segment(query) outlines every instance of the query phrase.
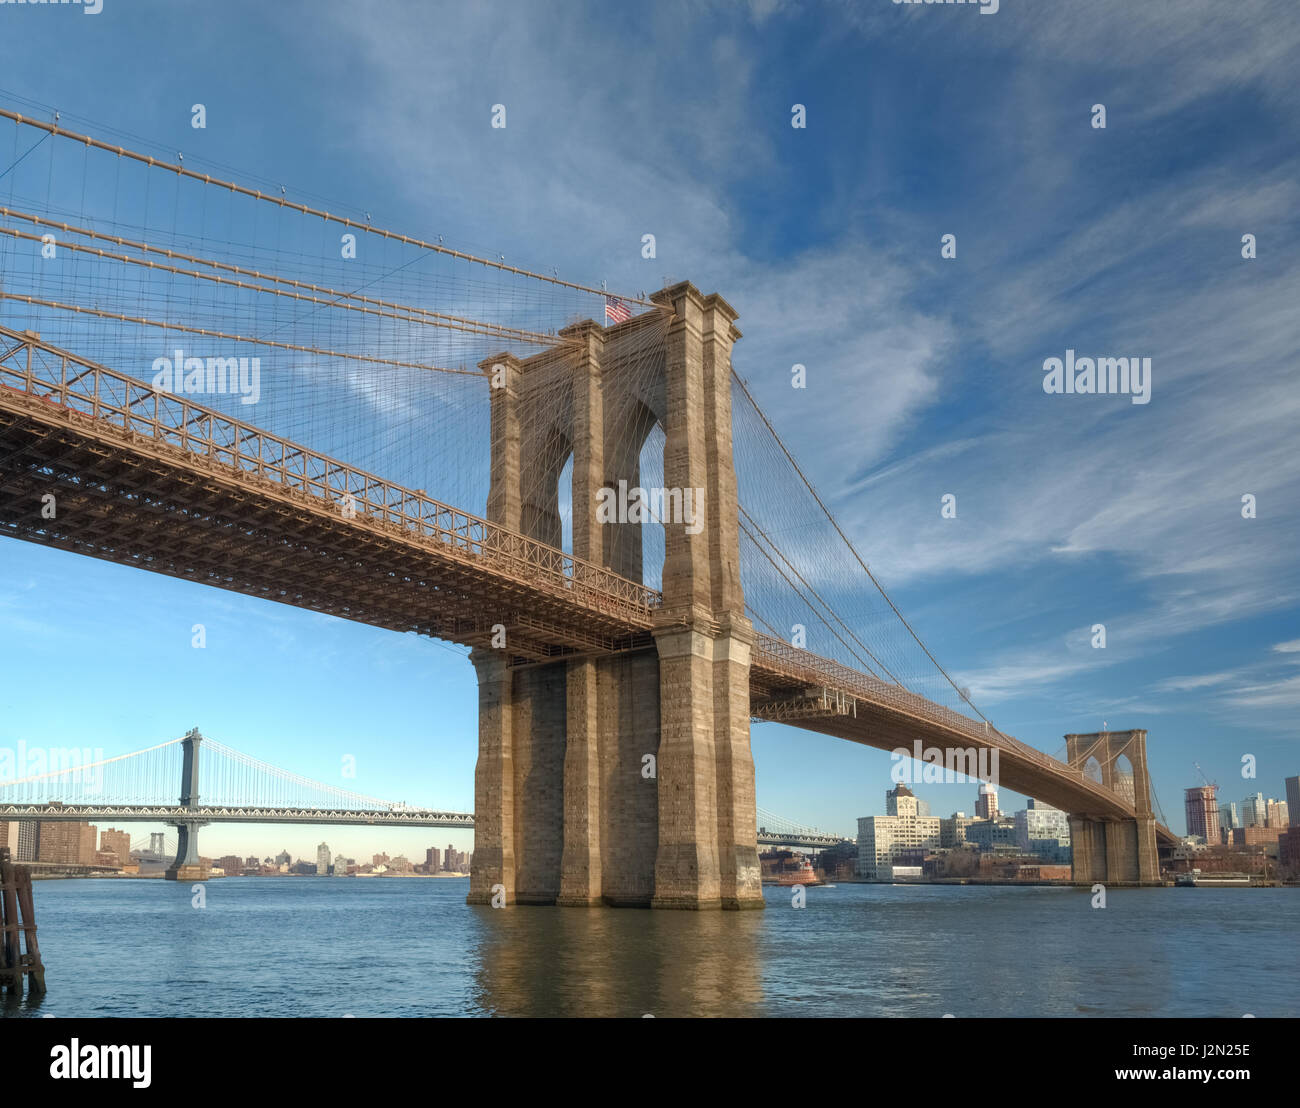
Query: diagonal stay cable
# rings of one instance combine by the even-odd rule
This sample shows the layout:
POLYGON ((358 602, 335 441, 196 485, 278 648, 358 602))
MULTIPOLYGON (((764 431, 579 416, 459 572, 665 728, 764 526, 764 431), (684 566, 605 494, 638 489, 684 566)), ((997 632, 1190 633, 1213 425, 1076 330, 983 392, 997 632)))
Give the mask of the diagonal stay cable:
MULTIPOLYGON (((766 543, 781 559, 800 582, 843 629, 896 684, 905 687, 904 683, 871 651, 790 561, 787 557, 742 506, 739 511, 744 518, 741 527, 787 582, 798 594, 799 590, 754 538, 745 521, 756 530, 766 543)), ((840 642, 848 648, 861 663, 862 658, 830 627, 840 642)), ((825 623, 825 619, 809 604, 810 609, 825 623)), ((880 676, 873 672, 873 676, 880 676)))
POLYGON ((50 137, 50 133, 47 132, 12 163, 0 174, 1 179, 23 162, 26 158, 40 146, 50 137))
POLYGON ((964 702, 997 734, 1003 735, 952 679, 914 630, 872 573, 791 453, 749 390, 743 379, 733 368, 732 375, 781 450, 851 553, 891 609, 934 666, 964 702))

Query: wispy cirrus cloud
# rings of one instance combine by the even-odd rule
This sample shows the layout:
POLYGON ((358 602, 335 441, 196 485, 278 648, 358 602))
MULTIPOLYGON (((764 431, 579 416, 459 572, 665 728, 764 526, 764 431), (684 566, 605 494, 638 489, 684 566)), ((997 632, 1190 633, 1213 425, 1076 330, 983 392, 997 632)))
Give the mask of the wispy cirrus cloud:
POLYGON ((1222 685, 1226 682, 1233 680, 1236 675, 1234 671, 1224 671, 1226 672, 1199 675, 1167 678, 1157 683, 1155 687, 1158 692, 1182 692, 1222 685))

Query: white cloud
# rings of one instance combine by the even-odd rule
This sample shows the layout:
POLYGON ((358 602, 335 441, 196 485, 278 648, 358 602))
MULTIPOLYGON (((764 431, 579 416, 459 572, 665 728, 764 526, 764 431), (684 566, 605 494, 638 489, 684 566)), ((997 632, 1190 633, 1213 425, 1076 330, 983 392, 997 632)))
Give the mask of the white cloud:
POLYGON ((1171 692, 1188 691, 1221 685, 1226 682, 1231 680, 1237 675, 1233 670, 1223 672, 1193 676, 1175 677, 1165 679, 1157 683, 1156 690, 1162 692, 1171 692))
MULTIPOLYGON (((327 9, 355 35, 357 77, 374 91, 339 118, 339 147, 403 167, 399 180, 440 229, 459 228, 461 242, 518 243, 512 260, 598 284, 651 290, 669 276, 720 291, 741 312, 736 364, 888 588, 1017 571, 1025 583, 1107 561, 1117 586, 1140 585, 1107 622, 1124 628, 1123 647, 1079 655, 1059 633, 1021 651, 991 650, 987 666, 965 678, 978 700, 1073 680, 1137 647, 1155 652, 1183 633, 1288 606, 1300 596, 1296 525, 1284 506, 1300 478, 1294 435, 1300 401, 1294 382, 1300 267, 1276 252, 1247 264, 1236 254, 1242 228, 1274 244, 1300 201, 1294 149, 1253 166, 1178 167, 1160 179, 1144 175, 1126 197, 1088 203, 1089 146, 1062 125, 1068 108, 1039 93, 1045 78, 1070 89, 1096 78, 1116 129, 1143 126, 1206 98, 1249 90, 1270 111, 1295 101, 1292 67, 1300 31, 1284 5, 1139 6, 1101 1, 985 18, 965 11, 843 4, 839 18, 901 54, 957 49, 997 55, 1007 77, 979 132, 982 167, 1022 167, 1016 178, 969 191, 959 291, 936 309, 922 298, 940 283, 934 226, 887 187, 901 169, 886 148, 868 171, 875 188, 832 182, 833 204, 805 212, 806 226, 839 228, 830 245, 775 248, 733 200, 739 186, 761 182, 778 195, 793 174, 783 132, 760 119, 766 57, 743 22, 723 29, 720 8, 667 4, 646 15, 633 45, 575 15, 521 9, 503 21, 491 10, 422 11, 357 29, 351 4, 327 9), (1154 363, 1153 401, 1143 408, 1114 397, 1046 397, 1041 390, 1041 360, 1070 346, 1083 352, 1150 355, 1154 363), (429 41, 457 41, 459 55, 429 64, 429 41), (493 102, 508 105, 509 128, 492 132, 487 115, 493 102), (655 233, 660 257, 649 264, 638 256, 641 233, 655 233), (792 363, 808 366, 809 389, 787 389, 792 363), (939 518, 942 493, 958 495, 958 519, 939 518), (1258 519, 1241 519, 1241 493, 1258 497, 1258 519), (375 115, 372 103, 400 104, 400 111, 375 115)), ((747 13, 754 24, 779 23, 787 13, 775 0, 754 0, 747 13)), ((988 594, 993 605, 1016 606, 1015 583, 988 594)))
POLYGON ((1237 708, 1257 709, 1292 708, 1300 707, 1300 674, 1286 678, 1239 687, 1230 695, 1224 698, 1227 705, 1237 708))

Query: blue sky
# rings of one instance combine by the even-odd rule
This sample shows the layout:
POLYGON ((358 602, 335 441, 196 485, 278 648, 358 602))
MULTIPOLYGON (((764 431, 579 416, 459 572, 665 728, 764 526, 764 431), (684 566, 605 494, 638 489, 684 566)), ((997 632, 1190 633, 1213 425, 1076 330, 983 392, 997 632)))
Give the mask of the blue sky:
MULTIPOLYGON (((1293 3, 1003 3, 995 16, 968 7, 835 4, 476 5, 233 2, 209 5, 107 0, 95 17, 70 7, 0 8, 1 101, 12 94, 369 212, 383 225, 615 289, 657 288, 668 275, 723 294, 741 313, 735 363, 896 601, 954 677, 1003 730, 1052 753, 1068 731, 1146 727, 1156 789, 1174 829, 1198 760, 1228 800, 1283 794, 1282 777, 1300 772, 1298 340, 1300 13, 1293 3), (1152 358, 1152 400, 1044 394, 1041 363, 1066 351, 1152 358), (508 129, 487 126, 492 104, 508 105, 508 129), (808 389, 790 389, 791 364, 809 367, 808 389), (208 129, 190 129, 193 103, 207 105, 208 129), (656 234, 658 258, 640 257, 643 233, 656 234), (1258 780, 1241 779, 1242 755, 1256 756, 1258 780), (943 494, 957 496, 957 519, 940 518, 943 494), (1090 647, 1092 624, 1106 624, 1107 648, 1090 647), (1258 258, 1241 258, 1244 233, 1257 235, 1258 258), (957 259, 939 257, 946 233, 957 235, 957 259), (1093 104, 1106 104, 1107 128, 1090 127, 1093 104), (794 103, 806 105, 807 128, 789 126, 794 103), (1257 518, 1241 518, 1244 493, 1257 497, 1257 518)), ((306 775, 334 782, 343 755, 357 756, 359 791, 462 810, 472 809, 476 685, 461 650, 5 540, 0 547, 0 740, 135 749, 199 726, 224 742, 306 775), (206 623, 207 651, 190 649, 190 626, 206 623)), ((888 755, 772 724, 753 728, 760 805, 837 831, 884 807, 888 755)), ((310 852, 321 838, 354 854, 470 843, 467 835, 307 829, 205 831, 204 852, 310 852)), ((937 812, 974 808, 971 786, 922 787, 937 812)))

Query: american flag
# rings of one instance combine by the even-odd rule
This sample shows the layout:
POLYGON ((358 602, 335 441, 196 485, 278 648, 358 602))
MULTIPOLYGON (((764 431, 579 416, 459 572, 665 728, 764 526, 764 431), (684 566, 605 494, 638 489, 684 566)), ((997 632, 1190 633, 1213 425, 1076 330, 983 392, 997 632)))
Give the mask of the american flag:
POLYGON ((632 312, 629 306, 618 298, 605 295, 605 318, 615 323, 621 323, 631 318, 632 312))

